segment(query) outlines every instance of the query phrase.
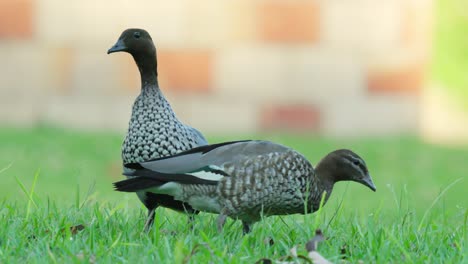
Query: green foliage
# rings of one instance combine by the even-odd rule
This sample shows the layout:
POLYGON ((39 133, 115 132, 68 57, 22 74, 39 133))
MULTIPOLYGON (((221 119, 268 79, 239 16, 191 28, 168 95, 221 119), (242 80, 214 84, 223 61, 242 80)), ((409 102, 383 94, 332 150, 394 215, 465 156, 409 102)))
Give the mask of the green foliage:
POLYGON ((219 234, 216 229, 216 215, 202 213, 196 217, 192 230, 186 216, 167 209, 158 209, 154 229, 148 234, 142 233, 146 212, 133 194, 113 193, 111 183, 120 179, 120 145, 122 136, 102 133, 79 133, 60 129, 40 128, 31 131, 19 129, 0 129, 0 176, 3 182, 0 188, 0 263, 113 263, 118 262, 161 263, 253 263, 262 258, 277 260, 290 254, 290 249, 298 244, 298 254, 306 255, 304 244, 314 236, 316 228, 321 228, 326 239, 317 247, 320 254, 333 262, 338 262, 344 256, 351 264, 362 260, 366 263, 466 263, 468 248, 466 241, 467 235, 468 201, 465 194, 468 189, 466 160, 468 148, 449 148, 427 145, 412 137, 360 139, 346 141, 301 136, 274 135, 223 137, 211 138, 211 142, 239 138, 261 138, 273 140, 298 149, 315 164, 326 153, 337 148, 351 148, 365 159, 377 187, 376 194, 357 183, 338 183, 325 207, 311 215, 297 215, 267 218, 254 225, 252 234, 242 236, 241 223, 228 220, 223 233, 219 234))
POLYGON ((433 76, 439 81, 443 83, 445 87, 468 108, 468 36, 467 32, 468 24, 468 1, 464 0, 438 0, 435 9, 436 15, 434 51, 433 68, 433 76))

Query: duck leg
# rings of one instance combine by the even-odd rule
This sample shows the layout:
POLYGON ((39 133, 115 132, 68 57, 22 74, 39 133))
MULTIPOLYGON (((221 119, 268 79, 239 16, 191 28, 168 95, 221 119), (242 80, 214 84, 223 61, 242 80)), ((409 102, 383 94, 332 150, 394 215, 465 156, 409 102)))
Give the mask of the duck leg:
POLYGON ((243 235, 245 235, 251 232, 251 223, 248 223, 244 221, 242 221, 243 229, 243 235))
POLYGON ((221 233, 223 231, 223 227, 225 224, 227 217, 228 216, 223 213, 220 213, 217 220, 217 228, 219 233, 221 233))
POLYGON ((201 211, 190 209, 192 210, 186 210, 186 212, 188 215, 188 221, 187 223, 191 231, 192 230, 194 229, 195 220, 195 216, 201 211))
POLYGON ((148 232, 150 231, 152 226, 154 222, 155 216, 155 211, 157 207, 155 207, 151 209, 148 209, 148 216, 144 226, 144 232, 148 232))

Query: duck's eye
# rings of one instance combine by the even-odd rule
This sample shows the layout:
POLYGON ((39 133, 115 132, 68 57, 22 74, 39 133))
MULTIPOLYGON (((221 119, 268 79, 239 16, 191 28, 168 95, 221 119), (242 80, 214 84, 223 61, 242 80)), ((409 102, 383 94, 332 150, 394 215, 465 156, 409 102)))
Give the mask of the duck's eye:
POLYGON ((360 161, 356 160, 357 161, 353 161, 353 164, 357 166, 361 165, 360 164, 360 161))
POLYGON ((140 32, 134 32, 134 33, 133 35, 135 39, 139 39, 140 37, 140 32))

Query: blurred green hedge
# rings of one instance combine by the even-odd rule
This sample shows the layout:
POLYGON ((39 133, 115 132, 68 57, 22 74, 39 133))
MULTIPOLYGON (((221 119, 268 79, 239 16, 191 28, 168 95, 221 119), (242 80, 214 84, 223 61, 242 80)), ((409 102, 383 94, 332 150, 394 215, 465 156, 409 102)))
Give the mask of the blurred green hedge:
POLYGON ((432 68, 433 78, 447 88, 452 95, 460 100, 464 106, 468 109, 468 0, 437 0, 436 5, 435 14, 434 54, 432 68))

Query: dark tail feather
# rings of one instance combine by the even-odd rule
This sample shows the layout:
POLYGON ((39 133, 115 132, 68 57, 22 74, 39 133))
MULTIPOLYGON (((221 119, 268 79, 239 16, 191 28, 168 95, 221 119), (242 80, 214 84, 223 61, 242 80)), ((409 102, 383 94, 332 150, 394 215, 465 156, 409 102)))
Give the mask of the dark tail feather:
POLYGON ((166 182, 163 182, 153 179, 145 177, 136 177, 132 178, 113 183, 114 187, 116 191, 127 192, 135 192, 163 185, 166 182))
MULTIPOLYGON (((208 180, 184 173, 166 173, 155 171, 148 169, 142 167, 142 169, 133 169, 132 171, 128 171, 124 172, 124 176, 130 176, 140 178, 144 178, 147 180, 153 180, 149 181, 157 186, 169 182, 175 182, 183 184, 196 184, 213 185, 217 185, 219 181, 212 180, 208 180)), ((224 176, 228 175, 223 171, 207 168, 201 168, 224 176)), ((136 166, 134 163, 132 166, 136 166)))

